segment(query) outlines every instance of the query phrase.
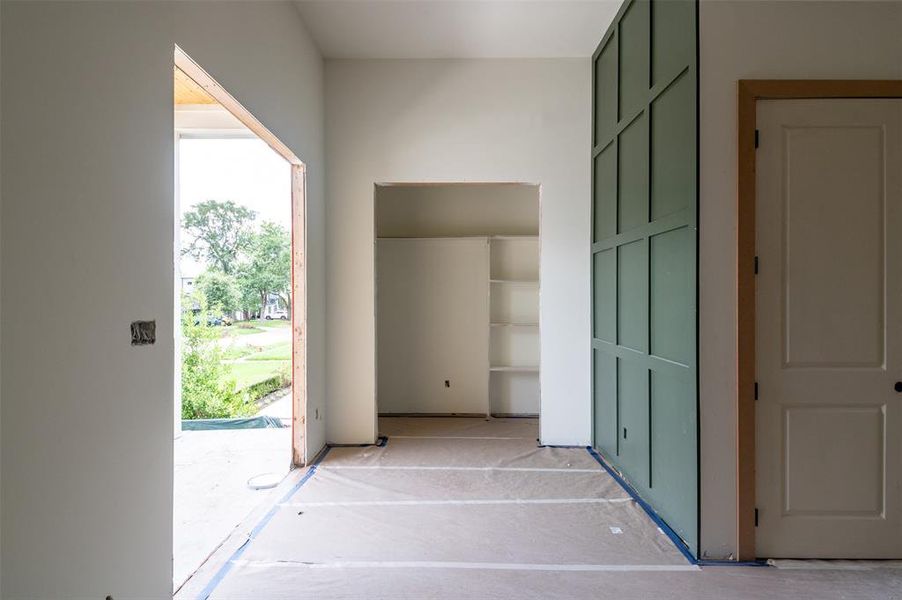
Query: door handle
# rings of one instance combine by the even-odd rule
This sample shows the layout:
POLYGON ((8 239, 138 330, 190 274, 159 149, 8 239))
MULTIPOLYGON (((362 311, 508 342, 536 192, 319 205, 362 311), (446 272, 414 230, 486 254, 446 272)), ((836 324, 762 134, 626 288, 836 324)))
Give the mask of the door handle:
POLYGON ((902 393, 902 381, 897 381, 894 385, 894 390, 897 392, 902 393))

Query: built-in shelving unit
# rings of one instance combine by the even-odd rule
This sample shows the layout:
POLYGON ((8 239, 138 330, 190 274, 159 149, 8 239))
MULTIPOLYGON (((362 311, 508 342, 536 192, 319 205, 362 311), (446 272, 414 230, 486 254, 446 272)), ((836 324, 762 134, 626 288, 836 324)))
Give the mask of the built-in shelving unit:
POLYGON ((489 408, 492 415, 539 415, 539 238, 535 236, 491 236, 489 240, 490 279, 489 288, 490 321, 489 326, 489 408))

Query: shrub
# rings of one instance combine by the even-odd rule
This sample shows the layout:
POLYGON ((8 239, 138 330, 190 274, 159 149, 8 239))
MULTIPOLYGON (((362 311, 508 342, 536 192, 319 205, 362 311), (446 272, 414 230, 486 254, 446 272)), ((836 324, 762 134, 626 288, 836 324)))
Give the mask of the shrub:
POLYGON ((223 354, 217 342, 219 335, 218 330, 208 324, 206 307, 203 296, 183 302, 183 306, 200 305, 199 311, 184 311, 182 318, 182 370, 181 374, 182 400, 182 419, 221 418, 249 416, 257 412, 254 401, 248 401, 246 395, 237 391, 234 379, 230 377, 230 367, 223 362, 223 354))
POLYGON ((249 386, 244 391, 247 403, 253 405, 262 398, 274 392, 287 387, 291 385, 290 369, 286 366, 277 374, 267 379, 249 386))

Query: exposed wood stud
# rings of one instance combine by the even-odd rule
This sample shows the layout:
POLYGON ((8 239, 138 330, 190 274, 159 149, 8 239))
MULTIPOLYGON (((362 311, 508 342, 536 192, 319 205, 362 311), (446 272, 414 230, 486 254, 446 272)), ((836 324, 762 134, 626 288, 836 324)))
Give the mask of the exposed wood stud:
POLYGON ((177 67, 174 67, 174 103, 177 105, 212 105, 218 104, 217 100, 211 95, 206 90, 177 67))

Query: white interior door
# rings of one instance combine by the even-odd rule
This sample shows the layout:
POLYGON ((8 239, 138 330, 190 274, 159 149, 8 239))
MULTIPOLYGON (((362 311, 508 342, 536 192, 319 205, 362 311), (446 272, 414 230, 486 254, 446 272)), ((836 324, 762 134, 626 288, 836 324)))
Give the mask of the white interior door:
POLYGON ((902 558, 902 394, 894 389, 902 379, 902 100, 766 100, 758 103, 759 147, 757 157, 757 251, 759 259, 757 286, 757 554, 762 557, 828 558, 902 558))

